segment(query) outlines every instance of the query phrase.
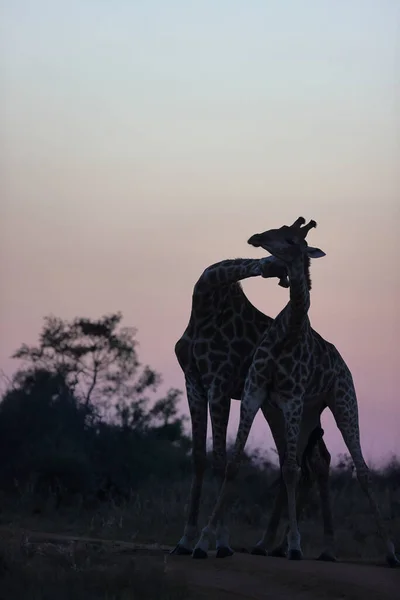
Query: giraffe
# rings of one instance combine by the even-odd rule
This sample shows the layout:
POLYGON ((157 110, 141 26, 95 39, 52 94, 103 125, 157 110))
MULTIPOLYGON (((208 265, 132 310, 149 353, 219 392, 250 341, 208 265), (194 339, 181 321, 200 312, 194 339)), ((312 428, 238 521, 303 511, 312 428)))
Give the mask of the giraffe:
MULTIPOLYGON (((324 432, 318 425, 311 433, 301 459, 301 476, 299 484, 299 490, 296 510, 300 518, 310 491, 315 482, 318 484, 322 512, 324 531, 324 548, 317 560, 336 562, 334 550, 334 533, 329 485, 329 472, 331 456, 322 439, 324 432)), ((287 507, 287 499, 286 488, 281 474, 279 490, 275 499, 268 526, 261 539, 250 553, 256 555, 283 557, 287 557, 287 537, 289 533, 289 525, 287 525, 284 533, 279 543, 272 552, 267 552, 275 539, 281 516, 282 510, 287 507)))
POLYGON ((310 256, 315 258, 325 256, 321 249, 308 247, 305 237, 309 229, 316 226, 315 220, 303 227, 305 221, 301 216, 291 227, 286 226, 251 236, 247 242, 255 247, 262 247, 287 265, 290 287, 290 300, 267 330, 254 355, 245 383, 238 431, 233 454, 226 468, 224 481, 212 514, 193 552, 194 556, 200 558, 207 554, 210 539, 213 535, 217 521, 223 517, 232 481, 236 475, 254 417, 260 408, 267 412, 276 407, 280 409, 285 425, 285 455, 282 467, 282 474, 286 486, 289 522, 288 545, 288 559, 302 559, 301 542, 296 511, 296 488, 299 478, 299 443, 302 437, 300 426, 312 404, 317 404, 322 411, 327 406, 332 413, 355 465, 358 480, 369 501, 379 533, 386 546, 386 561, 391 566, 399 566, 394 545, 389 537, 372 490, 370 473, 363 457, 360 442, 357 399, 351 372, 336 348, 311 328, 308 313, 310 302, 310 256))
MULTIPOLYGON (((207 405, 210 407, 213 441, 213 470, 216 483, 222 484, 226 463, 226 435, 230 409, 231 398, 240 400, 247 371, 251 363, 251 358, 265 330, 274 320, 257 310, 246 297, 239 281, 250 277, 279 278, 279 286, 288 287, 287 271, 285 265, 272 257, 261 259, 242 259, 224 260, 207 268, 194 286, 190 319, 187 328, 175 347, 177 359, 184 373, 192 426, 193 452, 193 477, 188 502, 187 520, 182 538, 172 552, 176 554, 191 554, 197 533, 197 526, 206 456, 207 405)), ((330 539, 320 557, 326 560, 334 560, 329 501, 324 491, 329 474, 330 456, 321 435, 308 450, 308 455, 320 457, 319 472, 325 475, 318 477, 324 522, 325 540, 330 539)), ((256 549, 265 553, 266 549, 270 549, 275 538, 285 498, 283 480, 280 493, 277 498, 264 543, 256 549)), ((268 417, 277 448, 283 448, 283 425, 278 409, 268 417)), ((228 529, 221 521, 217 528, 217 556, 221 557, 230 552, 228 538, 228 529)), ((272 551, 273 555, 284 555, 283 543, 272 551)), ((314 459, 314 470, 318 470, 316 466, 314 459)))

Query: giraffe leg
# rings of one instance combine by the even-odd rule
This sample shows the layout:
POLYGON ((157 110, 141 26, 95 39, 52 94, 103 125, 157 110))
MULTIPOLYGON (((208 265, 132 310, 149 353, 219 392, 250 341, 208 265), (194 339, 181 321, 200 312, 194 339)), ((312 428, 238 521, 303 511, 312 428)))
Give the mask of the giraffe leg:
POLYGON ((257 393, 253 394, 245 394, 241 403, 240 420, 238 431, 233 454, 227 465, 223 484, 213 511, 207 525, 203 530, 193 552, 193 558, 206 558, 210 540, 215 534, 215 530, 217 523, 223 519, 224 510, 228 501, 232 486, 232 483, 237 473, 250 430, 251 426, 264 398, 264 394, 257 393))
MULTIPOLYGON (((252 553, 266 556, 279 557, 287 557, 288 541, 288 537, 290 530, 288 522, 279 543, 270 550, 274 543, 281 518, 282 511, 287 512, 287 493, 285 484, 282 478, 280 485, 279 492, 275 499, 273 510, 269 522, 268 527, 262 538, 257 544, 252 553)), ((312 483, 307 480, 303 475, 301 475, 296 505, 298 520, 300 520, 312 483)))
MULTIPOLYGON (((317 439, 309 449, 310 439, 303 454, 297 502, 297 516, 300 521, 307 499, 316 479, 319 483, 324 525, 325 549, 319 560, 335 560, 333 553, 333 531, 328 482, 329 478, 330 455, 322 439, 317 439)), ((269 551, 274 543, 283 509, 287 514, 287 497, 286 490, 282 477, 278 494, 275 498, 273 510, 266 531, 251 553, 256 554, 279 557, 287 557, 287 536, 290 532, 288 524, 279 544, 269 551)))
POLYGON ((332 562, 336 562, 336 558, 334 550, 335 546, 334 532, 329 482, 329 474, 331 457, 322 439, 321 439, 316 450, 316 456, 314 462, 317 475, 317 483, 319 490, 324 533, 324 544, 322 553, 319 555, 318 560, 332 562))
POLYGON ((288 558, 291 560, 298 560, 302 558, 301 543, 301 537, 298 527, 296 493, 298 482, 299 484, 301 470, 298 464, 297 455, 297 450, 303 404, 303 399, 299 398, 297 402, 289 401, 284 401, 281 407, 284 417, 286 437, 286 455, 283 462, 282 471, 283 479, 285 483, 287 494, 288 516, 289 522, 288 545, 288 558))
POLYGON ((361 449, 358 418, 358 409, 356 395, 353 384, 344 384, 341 380, 340 385, 337 384, 333 400, 329 405, 333 413, 336 422, 355 465, 358 480, 362 489, 369 500, 370 506, 375 518, 376 525, 380 536, 384 543, 386 548, 386 560, 390 567, 400 566, 400 562, 396 556, 394 544, 390 538, 382 517, 380 510, 373 492, 370 472, 365 462, 361 449))
MULTIPOLYGON (((304 509, 316 479, 318 485, 322 516, 324 533, 324 548, 318 558, 319 561, 336 562, 334 550, 334 535, 332 513, 330 500, 329 481, 330 455, 323 441, 319 440, 318 445, 313 448, 310 460, 309 474, 302 471, 299 486, 297 505, 297 517, 300 522, 304 509), (320 451, 319 444, 323 445, 324 453, 320 451)), ((289 535, 289 526, 285 532, 289 535)))
MULTIPOLYGON (((301 474, 300 475, 297 495, 296 508, 297 521, 300 522, 309 494, 313 482, 307 479, 301 474)), ((280 542, 270 553, 271 556, 283 557, 287 557, 288 553, 288 539, 290 532, 290 524, 287 523, 284 534, 280 542)), ((287 501, 287 495, 286 493, 285 505, 287 501)))
MULTIPOLYGON (((212 427, 213 443, 213 471, 214 481, 216 485, 217 495, 221 488, 224 478, 227 460, 226 459, 226 444, 227 430, 229 418, 231 399, 224 395, 216 394, 211 391, 209 395, 209 404, 212 427)), ((216 554, 217 558, 222 558, 232 555, 234 551, 230 548, 229 539, 229 530, 224 520, 222 515, 216 527, 216 554)))
POLYGON ((206 463, 206 444, 207 422, 207 398, 202 389, 196 381, 187 377, 186 380, 186 386, 190 412, 192 425, 192 453, 193 473, 191 487, 188 502, 188 508, 187 519, 183 535, 174 549, 170 554, 187 555, 191 555, 194 542, 197 536, 198 517, 202 488, 203 479, 206 463))
POLYGON ((282 509, 287 505, 287 495, 285 486, 282 478, 279 482, 279 487, 278 494, 276 495, 272 511, 267 528, 262 537, 253 549, 251 553, 255 555, 262 555, 266 556, 269 554, 273 556, 286 556, 286 552, 283 548, 274 548, 275 551, 269 552, 269 548, 271 548, 275 540, 281 517, 282 509))

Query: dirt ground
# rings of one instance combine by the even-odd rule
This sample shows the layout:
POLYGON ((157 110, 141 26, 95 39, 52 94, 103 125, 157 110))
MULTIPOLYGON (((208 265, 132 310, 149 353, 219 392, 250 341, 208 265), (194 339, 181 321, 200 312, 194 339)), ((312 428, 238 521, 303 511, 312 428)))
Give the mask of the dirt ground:
POLYGON ((295 562, 279 558, 263 557, 240 554, 236 554, 232 557, 218 560, 212 557, 203 561, 196 561, 190 558, 174 556, 167 556, 167 573, 172 576, 182 577, 190 585, 204 592, 204 597, 213 599, 258 600, 264 599, 289 600, 295 598, 299 600, 326 599, 364 600, 368 595, 375 600, 393 600, 398 597, 400 582, 400 570, 362 564, 324 563, 313 560, 306 560, 295 562))
POLYGON ((158 563, 162 566, 165 576, 172 581, 184 582, 190 592, 190 599, 233 600, 259 600, 263 599, 288 600, 295 598, 299 600, 344 600, 364 600, 368 596, 376 600, 394 600, 398 595, 400 587, 400 568, 394 569, 374 564, 356 563, 325 563, 306 559, 296 562, 280 558, 262 557, 238 553, 226 559, 216 559, 212 552, 207 560, 194 560, 190 557, 170 555, 168 547, 141 545, 116 541, 44 533, 22 530, 13 530, 0 528, 0 537, 6 542, 27 540, 30 545, 43 548, 74 544, 85 548, 102 546, 111 550, 114 558, 119 555, 121 560, 128 555, 140 557, 141 561, 158 563))

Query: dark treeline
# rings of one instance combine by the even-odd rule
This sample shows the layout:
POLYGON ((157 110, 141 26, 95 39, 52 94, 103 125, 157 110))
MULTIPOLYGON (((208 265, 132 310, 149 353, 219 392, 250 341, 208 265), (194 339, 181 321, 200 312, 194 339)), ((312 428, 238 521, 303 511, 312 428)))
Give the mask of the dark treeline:
POLYGON ((162 398, 155 398, 161 382, 161 376, 152 369, 139 363, 134 329, 121 327, 121 314, 113 314, 97 320, 79 318, 69 322, 53 317, 45 318, 38 345, 33 347, 22 345, 13 355, 22 365, 9 382, 0 403, 0 487, 9 492, 28 484, 41 493, 77 492, 89 496, 126 496, 150 478, 158 480, 180 478, 190 470, 190 441, 184 430, 184 418, 177 413, 181 394, 180 390, 170 389, 162 398))
MULTIPOLYGON (((150 367, 139 363, 135 329, 121 326, 122 314, 116 313, 94 320, 83 318, 68 321, 46 316, 37 346, 22 345, 13 355, 20 366, 2 394, 0 406, 0 488, 8 495, 28 488, 43 497, 49 494, 56 495, 58 504, 71 495, 78 494, 89 502, 95 501, 127 499, 144 485, 159 482, 171 483, 188 479, 191 471, 190 444, 184 417, 178 412, 182 394, 178 389, 169 389, 163 397, 156 397, 162 377, 150 367)), ((241 499, 252 503, 265 501, 278 475, 278 470, 269 459, 254 454, 245 456, 246 464, 238 481, 241 499)), ((332 475, 332 486, 341 488, 351 481, 352 463, 345 456, 332 475)), ((398 485, 400 470, 395 460, 377 475, 386 485, 398 485)))

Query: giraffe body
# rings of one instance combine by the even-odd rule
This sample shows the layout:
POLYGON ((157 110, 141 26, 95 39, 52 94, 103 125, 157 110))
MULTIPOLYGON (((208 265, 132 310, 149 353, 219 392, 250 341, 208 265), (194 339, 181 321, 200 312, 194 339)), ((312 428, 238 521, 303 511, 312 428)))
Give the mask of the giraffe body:
MULTIPOLYGON (((250 259, 225 260, 206 269, 194 287, 191 316, 187 329, 175 347, 176 356, 184 373, 192 425, 194 475, 188 505, 188 519, 184 534, 174 552, 182 554, 190 553, 197 533, 197 522, 206 454, 207 406, 210 410, 213 436, 213 469, 217 483, 222 483, 226 465, 226 435, 231 399, 241 399, 245 380, 255 351, 261 338, 274 320, 261 312, 252 305, 245 295, 239 280, 253 276, 280 277, 281 285, 285 286, 286 267, 271 256, 261 261, 250 259)), ((279 408, 272 407, 264 413, 273 434, 281 461, 284 454, 284 424, 279 408)), ((280 494, 277 498, 274 515, 262 546, 263 551, 273 543, 280 517, 286 498, 280 494)), ((321 406, 317 405, 312 412, 312 418, 302 430, 301 443, 305 449, 311 430, 320 425, 321 406)), ((221 519, 217 526, 217 549, 222 548, 220 555, 229 555, 228 530, 221 519)), ((321 437, 316 443, 325 458, 329 454, 321 437)), ((329 474, 329 461, 325 461, 320 468, 329 474)), ((328 514, 330 509, 323 509, 323 513, 328 514)))
POLYGON ((246 379, 241 407, 240 422, 233 456, 227 467, 224 482, 212 515, 193 553, 206 552, 217 519, 222 518, 231 481, 235 477, 254 418, 260 407, 265 412, 278 408, 283 416, 285 435, 284 443, 285 449, 282 471, 287 493, 289 524, 288 542, 289 548, 289 558, 298 559, 302 557, 296 510, 296 489, 299 478, 301 428, 304 417, 313 402, 322 403, 330 408, 354 462, 360 484, 367 496, 380 534, 385 543, 388 563, 392 566, 398 565, 393 543, 389 538, 372 491, 369 471, 362 454, 360 442, 357 399, 351 372, 335 346, 324 339, 312 329, 308 316, 311 283, 309 275, 309 255, 324 256, 321 250, 308 248, 303 231, 315 225, 314 221, 301 230, 300 225, 305 222, 301 217, 292 226, 257 234, 250 239, 248 243, 265 248, 287 264, 290 283, 290 301, 266 331, 255 353, 246 379))

